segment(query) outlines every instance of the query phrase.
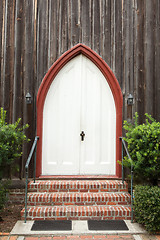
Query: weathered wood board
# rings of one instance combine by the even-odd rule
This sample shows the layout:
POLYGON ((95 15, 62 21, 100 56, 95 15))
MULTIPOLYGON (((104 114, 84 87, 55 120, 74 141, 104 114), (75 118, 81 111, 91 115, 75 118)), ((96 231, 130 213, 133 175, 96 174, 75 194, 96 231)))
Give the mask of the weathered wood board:
MULTIPOLYGON (((78 43, 82 43, 90 47, 102 57, 111 68, 118 80, 121 87, 124 99, 123 118, 131 117, 136 110, 139 114, 141 123, 144 119, 144 113, 147 112, 160 121, 160 69, 159 65, 160 61, 160 0, 55 0, 1 0, 0 9, 0 106, 4 107, 8 112, 7 118, 9 122, 15 121, 18 117, 22 117, 22 124, 29 123, 30 127, 27 131, 28 137, 33 140, 36 133, 36 96, 41 82, 45 74, 53 63, 66 51, 78 43), (127 107, 127 98, 130 92, 134 97, 134 104, 132 110, 127 107), (24 98, 28 91, 32 96, 32 105, 27 105, 24 98)), ((23 146, 24 153, 23 158, 20 164, 21 172, 21 178, 24 174, 24 165, 30 148, 30 144, 23 146)))

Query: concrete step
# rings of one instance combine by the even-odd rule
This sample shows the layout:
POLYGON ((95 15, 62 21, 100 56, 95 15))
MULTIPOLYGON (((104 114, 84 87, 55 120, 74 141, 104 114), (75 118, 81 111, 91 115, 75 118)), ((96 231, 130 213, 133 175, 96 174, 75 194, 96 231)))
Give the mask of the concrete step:
POLYGON ((39 205, 51 205, 49 206, 58 205, 129 205, 131 201, 131 197, 129 193, 124 192, 118 193, 119 192, 114 193, 98 192, 94 193, 90 192, 85 193, 81 192, 75 192, 77 193, 71 192, 66 192, 50 193, 46 192, 44 193, 40 192, 38 193, 29 193, 28 196, 28 205, 36 206, 39 205))
MULTIPOLYGON (((105 220, 109 219, 116 220, 118 219, 123 220, 130 220, 131 218, 131 210, 130 206, 117 206, 110 205, 106 206, 31 206, 27 208, 27 220, 89 220, 87 219, 105 220)), ((24 214, 25 210, 24 208, 21 212, 21 217, 23 221, 24 219, 24 214)))
POLYGON ((32 180, 28 185, 28 191, 31 192, 127 192, 128 190, 128 185, 125 181, 123 185, 122 182, 123 181, 117 180, 42 180, 38 180, 34 183, 32 180))

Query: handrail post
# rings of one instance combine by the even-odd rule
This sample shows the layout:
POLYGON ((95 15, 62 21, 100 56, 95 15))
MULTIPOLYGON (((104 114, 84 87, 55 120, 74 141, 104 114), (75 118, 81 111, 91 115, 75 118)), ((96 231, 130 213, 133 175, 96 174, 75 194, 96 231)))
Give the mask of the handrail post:
POLYGON ((36 172, 35 174, 36 164, 36 151, 37 147, 35 148, 34 159, 34 184, 35 182, 35 178, 36 172))
POLYGON ((33 172, 34 176, 34 184, 35 182, 35 177, 36 161, 36 153, 37 141, 39 138, 40 137, 36 136, 33 144, 28 158, 25 166, 26 174, 26 180, 25 195, 25 221, 24 221, 26 224, 27 214, 27 201, 28 185, 28 169, 32 156, 35 150, 34 163, 34 174, 33 172))
POLYGON ((26 224, 27 214, 27 200, 28 186, 28 167, 26 167, 26 180, 25 193, 25 221, 24 221, 26 224))
POLYGON ((123 141, 122 143, 122 184, 124 184, 124 167, 123 160, 124 154, 124 150, 123 141))
POLYGON ((120 138, 122 145, 122 184, 124 184, 124 164, 123 160, 124 156, 124 147, 123 143, 124 145, 123 141, 123 137, 120 137, 120 138))
POLYGON ((131 163, 131 223, 133 223, 133 217, 134 213, 133 206, 133 165, 131 157, 128 151, 127 147, 123 138, 124 137, 120 137, 120 138, 122 141, 122 183, 124 183, 124 173, 123 169, 124 165, 123 162, 124 150, 124 148, 126 152, 129 159, 130 159, 131 163))
MULTIPOLYGON (((36 144, 34 156, 34 182, 35 184, 36 172, 36 156, 37 148, 37 144, 36 144)), ((36 139, 36 141, 40 138, 37 136, 36 139)))
POLYGON ((133 223, 133 164, 131 164, 131 223, 133 223))

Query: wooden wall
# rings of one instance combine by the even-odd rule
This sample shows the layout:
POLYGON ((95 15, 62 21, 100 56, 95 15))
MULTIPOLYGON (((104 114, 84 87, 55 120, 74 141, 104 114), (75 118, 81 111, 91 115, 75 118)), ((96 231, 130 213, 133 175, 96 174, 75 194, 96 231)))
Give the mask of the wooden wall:
MULTIPOLYGON (((98 53, 107 63, 110 66, 117 78, 121 87, 124 98, 123 119, 131 118, 131 109, 128 108, 126 103, 128 94, 131 93, 134 97, 133 112, 138 111, 140 117, 140 121, 143 122, 145 112, 147 112, 160 121, 160 109, 159 105, 160 101, 160 0, 0 0, 0 96, 0 106, 4 107, 8 112, 8 122, 15 121, 18 117, 22 117, 22 123, 29 123, 30 127, 26 134, 33 140, 36 130, 36 95, 41 82, 45 74, 53 63, 66 51, 78 43, 82 43, 88 46, 98 53), (32 105, 27 105, 25 101, 25 96, 27 92, 31 93, 33 100, 32 105)), ((22 164, 20 164, 23 176, 24 163, 30 147, 29 144, 23 148, 24 154, 22 164)))

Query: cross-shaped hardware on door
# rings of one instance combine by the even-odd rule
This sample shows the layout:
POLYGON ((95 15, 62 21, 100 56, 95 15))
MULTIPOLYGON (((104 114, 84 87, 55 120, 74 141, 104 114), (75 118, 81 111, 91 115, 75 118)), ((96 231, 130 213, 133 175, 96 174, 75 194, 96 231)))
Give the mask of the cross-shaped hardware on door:
POLYGON ((85 134, 83 130, 80 135, 81 137, 81 141, 84 141, 85 134))

